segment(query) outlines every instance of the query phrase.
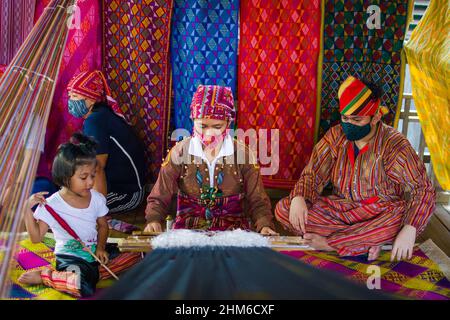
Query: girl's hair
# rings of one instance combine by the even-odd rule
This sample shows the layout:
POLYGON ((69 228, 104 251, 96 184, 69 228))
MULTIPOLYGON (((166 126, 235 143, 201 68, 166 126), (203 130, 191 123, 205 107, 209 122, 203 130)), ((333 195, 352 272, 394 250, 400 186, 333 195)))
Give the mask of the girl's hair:
POLYGON ((93 138, 85 136, 81 133, 74 133, 68 142, 59 146, 56 157, 53 162, 52 173, 53 182, 59 186, 69 188, 70 180, 75 173, 78 167, 83 165, 96 163, 96 151, 97 143, 93 138))

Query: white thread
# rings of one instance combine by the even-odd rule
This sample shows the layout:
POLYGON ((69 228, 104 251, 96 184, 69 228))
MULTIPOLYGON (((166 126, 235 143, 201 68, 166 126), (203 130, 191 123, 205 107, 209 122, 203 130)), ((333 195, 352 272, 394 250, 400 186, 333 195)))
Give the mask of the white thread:
MULTIPOLYGON (((13 67, 12 65, 12 70, 17 69, 19 69, 21 71, 25 70, 23 71, 29 72, 45 79, 51 82, 54 82, 54 80, 47 76, 43 74, 38 73, 30 70, 30 69, 25 68, 14 65, 13 67)), ((26 74, 25 76, 27 77, 26 74)))
POLYGON ((269 240, 258 233, 246 231, 239 229, 231 231, 225 231, 217 233, 208 233, 195 231, 184 229, 178 229, 176 230, 171 230, 156 237, 151 241, 152 248, 169 248, 192 247, 269 247, 270 245, 269 240))

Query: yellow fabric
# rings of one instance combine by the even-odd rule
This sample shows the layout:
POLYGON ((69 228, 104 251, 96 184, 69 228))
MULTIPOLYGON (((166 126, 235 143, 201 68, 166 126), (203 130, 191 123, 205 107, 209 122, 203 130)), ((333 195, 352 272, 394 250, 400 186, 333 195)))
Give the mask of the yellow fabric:
POLYGON ((439 182, 444 190, 450 190, 450 145, 449 138, 450 116, 450 13, 450 2, 446 0, 433 0, 423 17, 413 32, 410 39, 404 47, 408 62, 410 67, 413 99, 416 107, 426 142, 430 151, 434 171, 439 182))

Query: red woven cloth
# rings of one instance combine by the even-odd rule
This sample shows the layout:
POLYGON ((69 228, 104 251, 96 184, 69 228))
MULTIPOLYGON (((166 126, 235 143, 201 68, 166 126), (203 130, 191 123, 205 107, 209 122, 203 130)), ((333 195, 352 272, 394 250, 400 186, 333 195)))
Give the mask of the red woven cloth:
MULTIPOLYGON (((73 20, 74 26, 79 22, 79 27, 70 29, 65 50, 62 61, 46 131, 45 142, 45 151, 41 157, 37 173, 38 176, 42 176, 51 177, 51 168, 54 156, 59 145, 69 140, 70 136, 75 132, 81 130, 82 126, 82 119, 78 119, 69 114, 67 105, 68 97, 66 87, 73 76, 82 72, 97 69, 101 69, 102 65, 102 33, 100 7, 99 1, 90 1, 84 0, 77 3, 79 9, 80 17, 79 21, 73 20)), ((43 11, 50 1, 46 0, 38 0, 36 6, 35 23, 43 11)))
POLYGON ((239 105, 237 125, 243 129, 279 129, 279 170, 271 176, 264 176, 263 181, 266 187, 291 188, 299 177, 311 154, 314 143, 314 134, 316 111, 317 67, 320 50, 320 36, 321 18, 320 1, 302 1, 273 0, 269 1, 241 1, 240 15, 241 23, 239 55, 238 92, 239 105))

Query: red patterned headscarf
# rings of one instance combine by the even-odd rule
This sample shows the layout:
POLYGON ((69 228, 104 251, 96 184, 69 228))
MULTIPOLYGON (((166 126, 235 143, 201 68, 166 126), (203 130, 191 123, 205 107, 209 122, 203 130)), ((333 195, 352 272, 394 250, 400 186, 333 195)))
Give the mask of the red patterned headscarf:
POLYGON ((378 111, 384 114, 388 111, 385 107, 380 107, 380 98, 373 98, 372 91, 363 82, 353 76, 349 76, 341 85, 338 92, 339 102, 340 107, 339 109, 341 114, 348 116, 352 115, 363 116, 373 116, 378 111))
POLYGON ((199 85, 193 97, 191 105, 191 119, 212 119, 230 121, 234 121, 236 113, 234 103, 233 95, 230 87, 225 87, 213 85, 199 85))
POLYGON ((119 116, 125 119, 125 117, 123 113, 119 107, 117 101, 112 98, 111 91, 104 76, 102 72, 97 70, 90 72, 83 72, 73 77, 67 86, 67 90, 74 93, 78 94, 86 98, 92 99, 96 102, 107 102, 111 107, 114 112, 119 116))

